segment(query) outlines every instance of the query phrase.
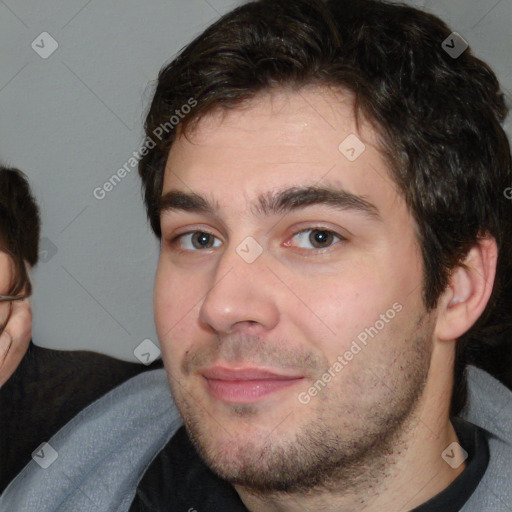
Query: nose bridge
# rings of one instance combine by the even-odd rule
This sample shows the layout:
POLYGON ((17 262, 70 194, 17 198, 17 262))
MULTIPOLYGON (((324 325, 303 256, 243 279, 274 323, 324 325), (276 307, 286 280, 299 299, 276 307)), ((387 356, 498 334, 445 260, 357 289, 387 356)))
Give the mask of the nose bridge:
POLYGON ((271 328, 276 323, 278 316, 277 304, 271 290, 269 280, 272 276, 266 266, 267 261, 263 249, 253 237, 248 237, 237 245, 228 247, 220 258, 216 269, 214 281, 201 306, 200 316, 202 320, 217 331, 226 332, 230 331, 235 324, 242 322, 260 323, 267 328, 271 328))

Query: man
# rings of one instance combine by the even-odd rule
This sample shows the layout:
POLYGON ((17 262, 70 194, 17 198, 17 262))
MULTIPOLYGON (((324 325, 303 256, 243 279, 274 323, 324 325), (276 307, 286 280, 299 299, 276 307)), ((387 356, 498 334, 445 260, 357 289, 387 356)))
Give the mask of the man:
MULTIPOLYGON (((261 1, 240 7, 211 26, 161 72, 145 128, 149 138, 176 111, 191 111, 142 159, 140 168, 151 225, 162 243, 155 285, 155 318, 170 388, 187 430, 177 434, 166 449, 176 457, 175 443, 191 443, 205 464, 237 493, 228 499, 218 485, 219 506, 241 510, 412 510, 459 510, 477 487, 487 466, 485 432, 456 418, 464 399, 458 349, 496 324, 496 306, 502 286, 510 282, 511 205, 502 194, 511 181, 510 148, 500 124, 507 112, 494 74, 467 50, 455 58, 445 47, 462 43, 439 19, 411 8, 372 1, 261 1), (452 468, 441 455, 449 446, 461 463, 452 468), (183 109, 193 97, 195 108, 183 109)), ((165 449, 139 485, 139 510, 150 510, 148 495, 177 496, 178 491, 155 490, 150 481, 173 481, 170 470, 165 478, 165 449)), ((189 498, 199 491, 201 480, 192 476, 201 464, 195 460, 183 468, 189 498)), ((204 511, 204 503, 189 504, 204 511)))
MULTIPOLYGON (((476 346, 508 339, 510 332, 511 243, 512 210, 502 191, 512 183, 510 148, 501 124, 507 112, 495 75, 467 49, 455 56, 463 41, 435 17, 411 8, 374 1, 261 0, 239 7, 208 28, 162 70, 146 123, 146 136, 154 142, 139 164, 149 219, 162 244, 154 292, 155 319, 168 381, 184 425, 162 445, 162 436, 141 429, 139 438, 153 444, 141 464, 127 457, 138 484, 134 497, 125 489, 110 507, 90 494, 87 499, 104 510, 168 510, 293 511, 298 510, 389 511, 510 510, 510 392, 491 377, 475 370, 471 398, 493 394, 494 401, 468 404, 484 408, 489 423, 473 421, 480 413, 464 414, 468 393, 465 367, 476 346), (498 421, 492 433, 481 427, 498 421)), ((85 415, 67 430, 87 424, 85 415)), ((110 395, 103 405, 115 404, 118 395, 110 395)), ((71 441, 58 451, 66 458, 71 441)))

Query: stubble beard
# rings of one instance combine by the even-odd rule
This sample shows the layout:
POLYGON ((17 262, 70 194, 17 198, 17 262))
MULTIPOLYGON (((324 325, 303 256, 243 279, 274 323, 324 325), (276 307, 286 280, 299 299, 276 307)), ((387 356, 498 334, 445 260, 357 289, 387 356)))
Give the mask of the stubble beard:
MULTIPOLYGON (((211 421, 194 399, 177 386, 172 392, 190 438, 199 455, 214 473, 235 486, 239 486, 256 495, 269 497, 283 493, 310 496, 319 492, 355 493, 377 487, 389 473, 395 460, 407 449, 407 433, 413 429, 419 419, 415 414, 420 404, 427 379, 431 354, 431 332, 413 339, 403 353, 397 367, 388 369, 384 377, 379 377, 370 369, 358 377, 358 387, 362 390, 374 390, 378 382, 378 396, 361 408, 356 399, 347 405, 341 393, 335 396, 326 389, 315 398, 316 413, 301 425, 297 427, 285 421, 266 436, 253 436, 247 440, 226 434, 222 442, 216 442, 210 429, 215 428, 222 433, 223 426, 211 421)), ((230 407, 230 414, 246 422, 259 413, 257 404, 230 407)), ((416 323, 418 334, 424 317, 416 323)))

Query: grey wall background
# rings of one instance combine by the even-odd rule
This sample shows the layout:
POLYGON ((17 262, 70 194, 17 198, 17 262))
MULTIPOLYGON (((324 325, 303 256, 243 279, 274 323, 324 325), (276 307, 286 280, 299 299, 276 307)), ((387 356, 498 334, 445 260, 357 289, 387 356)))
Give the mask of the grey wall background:
MULTIPOLYGON (((108 0, 82 0, 33 2, 28 0, 2 0, 0 4, 0 157, 4 164, 20 168, 28 175, 41 207, 43 224, 41 261, 33 274, 34 341, 37 345, 58 349, 89 349, 138 363, 133 351, 147 338, 158 344, 153 322, 152 290, 159 246, 147 226, 136 167, 127 166, 131 171, 102 200, 95 197, 94 190, 103 185, 138 150, 143 139, 142 124, 151 96, 153 81, 162 65, 170 60, 188 42, 217 18, 244 1, 224 0, 108 0), (57 43, 57 49, 48 56, 57 43)), ((419 0, 406 2, 439 15, 468 41, 473 51, 494 69, 508 95, 512 98, 512 0, 419 0)), ((506 127, 510 136, 512 123, 509 117, 506 127)))

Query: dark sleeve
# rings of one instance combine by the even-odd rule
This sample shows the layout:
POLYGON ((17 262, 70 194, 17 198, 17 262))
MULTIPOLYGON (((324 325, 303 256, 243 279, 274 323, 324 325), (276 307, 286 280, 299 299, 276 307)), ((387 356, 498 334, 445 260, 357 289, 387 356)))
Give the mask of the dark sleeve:
POLYGON ((158 360, 147 366, 140 364, 122 361, 112 357, 90 351, 67 351, 47 349, 35 345, 31 342, 26 355, 10 379, 0 390, 0 493, 31 459, 31 454, 41 443, 45 442, 81 410, 115 387, 139 373, 163 367, 162 361, 158 360))

